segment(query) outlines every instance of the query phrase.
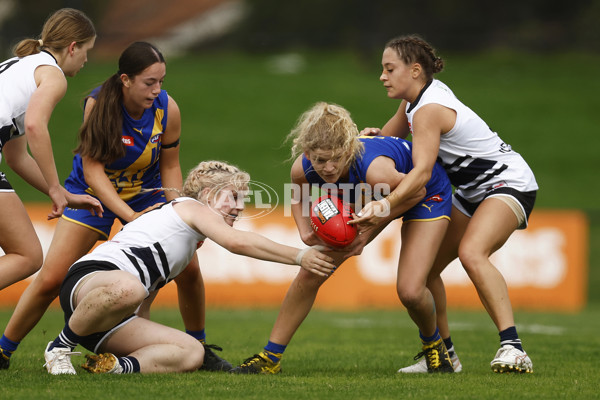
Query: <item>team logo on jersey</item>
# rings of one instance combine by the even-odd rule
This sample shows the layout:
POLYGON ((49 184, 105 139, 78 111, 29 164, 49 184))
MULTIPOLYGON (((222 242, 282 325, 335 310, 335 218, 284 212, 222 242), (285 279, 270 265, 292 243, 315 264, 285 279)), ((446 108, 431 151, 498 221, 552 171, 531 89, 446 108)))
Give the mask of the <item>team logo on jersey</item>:
POLYGON ((122 139, 123 144, 126 146, 134 146, 134 138, 131 136, 123 136, 122 139))
POLYGON ((436 194, 426 199, 425 202, 431 201, 438 202, 442 202, 443 200, 442 196, 438 194, 436 194))
POLYGON ((501 182, 496 184, 491 187, 488 191, 492 191, 499 188, 506 186, 507 186, 507 183, 503 181, 501 182))
POLYGON ((160 134, 156 134, 158 135, 154 135, 150 140, 151 143, 156 143, 158 142, 160 138, 160 134))
POLYGON ((500 146, 500 150, 498 150, 502 153, 507 153, 512 151, 512 149, 510 145, 503 142, 500 146))

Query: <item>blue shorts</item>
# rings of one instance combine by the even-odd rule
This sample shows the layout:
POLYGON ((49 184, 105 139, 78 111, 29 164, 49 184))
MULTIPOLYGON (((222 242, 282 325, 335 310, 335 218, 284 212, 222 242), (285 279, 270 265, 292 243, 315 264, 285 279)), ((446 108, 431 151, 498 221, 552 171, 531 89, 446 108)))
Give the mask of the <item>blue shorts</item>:
MULTIPOLYGON (((126 221, 121 220, 118 216, 108 209, 104 207, 103 217, 92 215, 90 211, 85 209, 80 209, 66 208, 62 216, 64 219, 86 227, 100 234, 104 240, 108 239, 112 227, 114 223, 115 219, 119 219, 124 226, 126 221)), ((135 212, 139 212, 157 203, 166 202, 163 190, 156 190, 156 191, 139 194, 127 203, 135 212)))
POLYGON ((452 188, 449 182, 446 184, 438 185, 437 192, 428 193, 424 199, 422 200, 415 206, 402 215, 403 221, 428 221, 442 219, 444 218, 450 220, 450 217, 452 209, 452 188))

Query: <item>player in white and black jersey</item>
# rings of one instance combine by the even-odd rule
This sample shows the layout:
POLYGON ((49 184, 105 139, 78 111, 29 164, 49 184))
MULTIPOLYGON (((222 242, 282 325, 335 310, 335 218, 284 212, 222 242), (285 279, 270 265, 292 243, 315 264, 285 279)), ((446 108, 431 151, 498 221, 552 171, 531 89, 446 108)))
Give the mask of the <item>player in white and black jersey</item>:
POLYGON ((71 267, 61 287, 60 300, 67 323, 55 340, 49 343, 45 351, 46 367, 50 374, 76 374, 69 358, 78 344, 98 355, 88 355, 84 369, 94 373, 154 373, 194 371, 202 366, 205 350, 201 343, 189 334, 136 316, 135 311, 169 281, 177 279, 204 240, 208 238, 234 253, 270 261, 300 266, 307 271, 324 276, 331 274, 335 268, 333 259, 311 247, 299 249, 274 242, 258 234, 234 229, 232 225, 244 207, 244 192, 248 190, 249 175, 233 166, 219 161, 209 161, 201 163, 189 173, 183 187, 183 196, 144 214, 128 224, 111 240, 100 245, 91 253, 83 257, 71 267))
MULTIPOLYGON (((452 261, 458 257, 476 288, 485 307, 498 329, 500 337, 500 348, 491 363, 494 372, 532 372, 532 362, 524 350, 516 330, 513 313, 504 277, 489 260, 490 255, 499 249, 516 229, 525 229, 534 204, 538 187, 533 172, 521 156, 499 138, 478 115, 458 100, 445 84, 433 77, 443 69, 443 60, 436 56, 431 46, 418 36, 403 36, 386 43, 382 58, 383 71, 380 78, 390 98, 402 100, 398 110, 382 129, 366 128, 361 133, 405 137, 412 133, 414 168, 387 198, 367 204, 356 224, 371 224, 377 220, 372 211, 400 204, 422 188, 429 178, 433 165, 438 159, 444 166, 455 189, 451 222, 429 278, 428 286, 435 298, 440 331, 453 358, 460 365, 453 348, 447 321, 445 292, 440 273, 452 261)), ((426 372, 423 361, 400 370, 398 372, 426 372)))
MULTIPOLYGON (((87 61, 87 52, 94 46, 96 34, 93 24, 84 13, 73 9, 60 9, 51 15, 45 22, 40 39, 25 39, 18 43, 14 51, 15 56, 0 63, 0 151, 10 168, 31 185, 50 197, 52 208, 48 215, 48 219, 60 217, 66 206, 91 209, 101 214, 102 208, 99 200, 87 195, 72 195, 61 186, 54 160, 48 128, 48 123, 55 107, 67 91, 67 76, 74 77, 87 61)), ((0 290, 31 275, 41 267, 43 255, 41 245, 24 206, 5 176, 0 171, 0 247, 6 252, 0 259, 0 290)), ((2 336, 0 340, 0 369, 8 369, 10 356, 17 344, 2 336)))

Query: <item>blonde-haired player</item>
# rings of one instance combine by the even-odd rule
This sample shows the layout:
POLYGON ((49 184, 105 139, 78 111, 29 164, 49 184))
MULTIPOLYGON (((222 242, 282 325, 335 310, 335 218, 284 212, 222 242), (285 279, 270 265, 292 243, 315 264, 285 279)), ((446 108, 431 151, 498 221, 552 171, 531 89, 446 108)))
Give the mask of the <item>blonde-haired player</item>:
POLYGON ((217 161, 207 161, 201 163, 189 173, 183 188, 183 195, 157 209, 150 211, 127 224, 112 240, 102 244, 71 267, 61 288, 60 299, 67 323, 55 340, 49 343, 45 352, 46 368, 50 374, 76 374, 69 358, 78 344, 99 355, 90 355, 83 367, 93 373, 172 372, 194 371, 202 366, 205 351, 201 343, 182 331, 134 316, 135 311, 145 299, 181 273, 206 237, 233 253, 270 261, 300 266, 307 271, 320 275, 329 275, 334 267, 331 258, 310 247, 299 249, 274 242, 258 234, 234 229, 232 225, 244 208, 244 193, 248 190, 249 174, 231 165, 217 161))

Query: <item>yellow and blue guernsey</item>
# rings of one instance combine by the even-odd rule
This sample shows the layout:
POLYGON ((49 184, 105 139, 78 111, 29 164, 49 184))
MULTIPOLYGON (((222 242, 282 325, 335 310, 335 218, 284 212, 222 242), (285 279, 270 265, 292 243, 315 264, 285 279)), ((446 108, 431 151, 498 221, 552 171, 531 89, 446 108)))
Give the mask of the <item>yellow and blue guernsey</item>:
MULTIPOLYGON (((336 187, 342 189, 337 195, 343 196, 345 200, 355 204, 360 203, 365 204, 372 199, 369 195, 365 199, 365 193, 373 193, 376 200, 378 192, 375 188, 368 188, 366 181, 367 170, 375 158, 383 156, 393 159, 397 171, 405 174, 413 169, 412 154, 412 143, 397 137, 377 136, 362 136, 358 139, 364 144, 364 151, 354 160, 349 169, 348 178, 335 183, 336 187)), ((403 214, 403 220, 431 220, 443 218, 450 219, 452 204, 452 187, 444 169, 437 161, 434 166, 430 180, 426 185, 426 195, 418 204, 403 214)), ((310 161, 303 155, 302 162, 305 177, 309 183, 321 187, 327 183, 315 172, 310 161)))
MULTIPOLYGON (((159 190, 152 192, 140 192, 144 189, 162 188, 159 166, 159 158, 162 142, 162 137, 167 125, 168 96, 166 91, 162 90, 151 107, 145 110, 141 118, 137 120, 131 117, 122 104, 123 124, 122 141, 126 151, 125 156, 105 166, 105 172, 120 198, 136 211, 140 211, 160 201, 164 201, 164 193, 159 190)), ((88 210, 77 210, 69 208, 64 213, 63 218, 90 228, 97 231, 107 238, 116 216, 104 206, 105 210, 103 218, 93 217, 88 210)), ((95 196, 94 192, 85 180, 81 156, 77 153, 73 159, 72 171, 65 182, 65 188, 73 193, 80 194, 86 193, 95 196)), ((100 86, 91 92, 90 96, 95 99, 100 89, 100 86)))

